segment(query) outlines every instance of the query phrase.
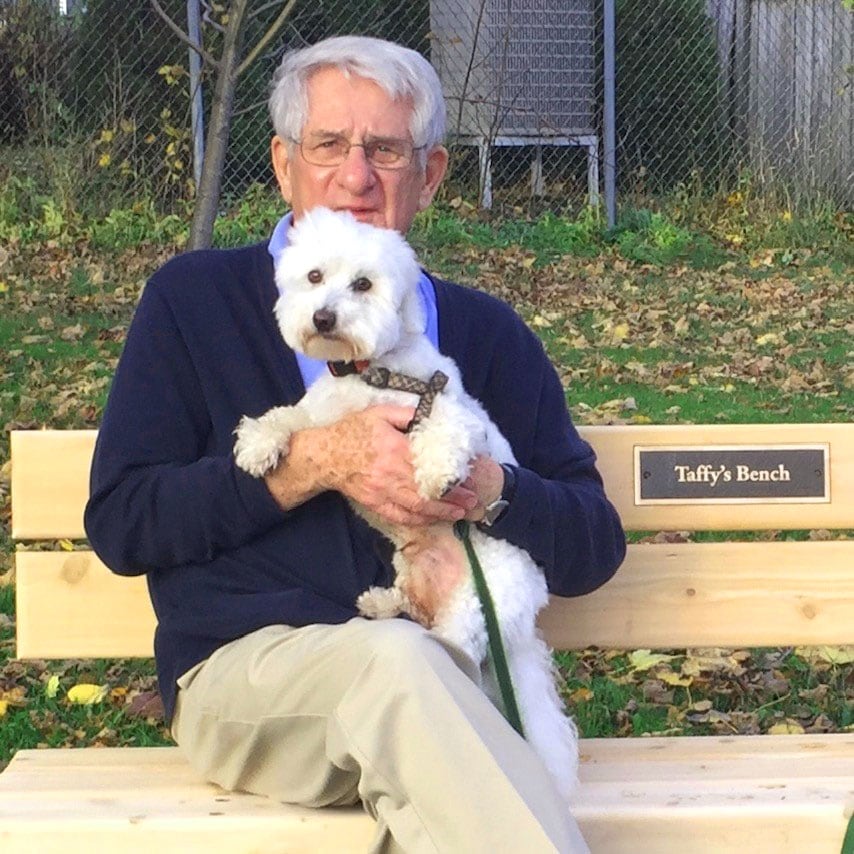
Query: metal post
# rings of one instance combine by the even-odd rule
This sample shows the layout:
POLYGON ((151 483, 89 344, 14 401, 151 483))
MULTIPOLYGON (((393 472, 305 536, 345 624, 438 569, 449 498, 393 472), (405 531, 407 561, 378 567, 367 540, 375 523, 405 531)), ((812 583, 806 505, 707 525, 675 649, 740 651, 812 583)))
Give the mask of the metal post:
POLYGON ((604 100, 603 130, 604 140, 603 163, 605 204, 608 228, 613 228, 616 222, 616 144, 615 121, 616 108, 615 37, 615 0, 604 0, 603 34, 604 66, 603 70, 604 100))
MULTIPOLYGON (((193 145, 193 172, 197 191, 200 183, 204 157, 204 118, 201 73, 202 62, 199 54, 190 47, 189 52, 189 68, 193 145)), ((202 43, 199 0, 187 0, 187 10, 188 36, 193 42, 201 47, 202 43)))

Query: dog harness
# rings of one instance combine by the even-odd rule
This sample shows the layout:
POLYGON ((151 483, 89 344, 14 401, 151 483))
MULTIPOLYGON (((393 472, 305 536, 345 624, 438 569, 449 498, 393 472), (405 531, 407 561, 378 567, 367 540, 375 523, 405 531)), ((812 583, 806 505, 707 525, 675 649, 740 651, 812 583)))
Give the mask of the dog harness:
POLYGON ((422 421, 429 417, 436 397, 445 387, 448 381, 448 376, 439 370, 435 371, 427 382, 418 379, 405 374, 390 371, 383 367, 372 367, 365 370, 359 377, 373 388, 398 390, 418 395, 419 399, 414 416, 407 426, 405 432, 409 432, 422 421))
POLYGON ((328 362, 330 373, 337 378, 358 373, 360 379, 373 388, 396 390, 416 394, 420 398, 414 415, 404 431, 409 432, 422 421, 429 417, 436 397, 447 385, 448 376, 441 371, 436 370, 427 382, 408 375, 392 371, 383 367, 369 367, 368 361, 345 362, 328 362))

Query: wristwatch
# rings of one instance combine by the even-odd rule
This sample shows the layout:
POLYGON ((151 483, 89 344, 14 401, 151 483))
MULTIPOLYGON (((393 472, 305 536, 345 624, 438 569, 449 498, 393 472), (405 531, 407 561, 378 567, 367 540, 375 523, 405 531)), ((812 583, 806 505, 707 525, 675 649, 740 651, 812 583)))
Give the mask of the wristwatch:
POLYGON ((516 474, 514 468, 507 464, 502 463, 501 467, 504 474, 504 478, 502 490, 499 497, 485 507, 485 511, 483 519, 478 523, 486 527, 490 527, 502 517, 509 505, 515 491, 516 481, 516 474))

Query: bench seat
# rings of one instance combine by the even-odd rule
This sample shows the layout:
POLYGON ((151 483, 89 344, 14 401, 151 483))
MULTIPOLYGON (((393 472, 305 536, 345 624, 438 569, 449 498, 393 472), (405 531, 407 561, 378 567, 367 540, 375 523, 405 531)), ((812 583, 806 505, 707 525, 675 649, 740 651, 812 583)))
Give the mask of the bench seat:
MULTIPOLYGON (((854 424, 802 425, 683 425, 579 428, 597 452, 602 476, 628 530, 639 532, 692 530, 726 532, 704 541, 682 542, 681 536, 631 544, 625 564, 610 582, 586 597, 553 600, 539 621, 546 637, 555 649, 673 649, 710 647, 854 645, 854 539, 823 532, 802 541, 773 541, 760 532, 801 529, 854 530, 854 424), (731 450, 815 447, 824 448, 823 460, 809 471, 825 480, 822 497, 648 501, 639 493, 648 469, 639 462, 641 449, 726 454, 731 450), (759 532, 759 538, 732 536, 740 531, 759 532)), ((581 785, 572 808, 594 854, 839 854, 854 811, 854 731, 833 734, 585 739, 581 743, 581 785)), ((174 854, 276 854, 280 852, 364 852, 370 847, 375 825, 361 808, 312 810, 286 806, 263 798, 225 792, 198 779, 173 747, 20 750, 0 777, 0 854, 65 854, 69 851, 174 854)), ((154 621, 144 579, 115 577, 84 544, 83 516, 94 431, 12 432, 12 534, 22 548, 16 555, 16 655, 25 659, 151 656, 154 621)))
MULTIPOLYGON (((854 733, 827 735, 582 739, 581 783, 574 812, 593 851, 608 854, 655 851, 664 854, 727 854, 749 850, 774 854, 838 854, 848 821, 854 810, 854 733)), ((86 851, 116 851, 125 854, 192 854, 196 852, 265 852, 365 852, 375 831, 372 820, 359 807, 315 810, 279 804, 261 797, 227 792, 200 781, 175 748, 88 748, 19 751, 0 779, 0 850, 7 854, 65 854, 74 848, 73 839, 87 838, 86 851)))

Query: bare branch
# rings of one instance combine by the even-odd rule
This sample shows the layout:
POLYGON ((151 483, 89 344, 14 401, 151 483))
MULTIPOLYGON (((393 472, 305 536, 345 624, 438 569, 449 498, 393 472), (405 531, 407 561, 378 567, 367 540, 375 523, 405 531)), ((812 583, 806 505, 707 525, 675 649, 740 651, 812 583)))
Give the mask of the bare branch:
POLYGON ((296 3, 296 0, 288 0, 282 11, 267 31, 255 45, 240 65, 237 71, 238 76, 244 72, 255 60, 258 56, 279 31, 291 13, 296 3))
POLYGON ((253 113, 266 106, 267 101, 266 99, 262 99, 233 111, 233 118, 234 118, 247 113, 253 113))
POLYGON ((270 2, 264 3, 261 7, 254 10, 246 17, 249 20, 253 19, 273 7, 279 6, 283 0, 270 0, 270 2))
POLYGON ((213 8, 210 2, 206 2, 206 0, 199 0, 204 9, 202 20, 207 24, 221 33, 225 34, 225 27, 214 20, 213 16, 214 12, 213 8))
POLYGON ((155 11, 178 37, 182 41, 199 54, 205 62, 215 68, 219 65, 218 61, 204 50, 201 46, 194 41, 175 23, 163 9, 157 0, 150 0, 151 5, 155 11))

